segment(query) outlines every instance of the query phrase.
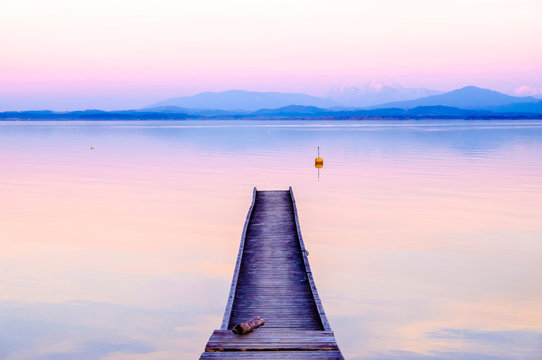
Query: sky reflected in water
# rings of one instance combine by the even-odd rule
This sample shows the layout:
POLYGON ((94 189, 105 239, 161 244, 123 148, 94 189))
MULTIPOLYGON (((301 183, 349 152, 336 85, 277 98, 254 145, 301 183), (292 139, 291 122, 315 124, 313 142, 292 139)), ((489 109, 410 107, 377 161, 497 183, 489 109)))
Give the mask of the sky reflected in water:
POLYGON ((220 326, 237 254, 240 237, 254 185, 261 189, 294 189, 303 233, 317 286, 337 341, 347 359, 448 359, 487 360, 542 359, 542 121, 315 121, 182 121, 154 122, 0 122, 0 358, 8 360, 31 359, 197 359, 212 331, 220 326), (319 178, 313 162, 318 145, 325 162, 319 178))

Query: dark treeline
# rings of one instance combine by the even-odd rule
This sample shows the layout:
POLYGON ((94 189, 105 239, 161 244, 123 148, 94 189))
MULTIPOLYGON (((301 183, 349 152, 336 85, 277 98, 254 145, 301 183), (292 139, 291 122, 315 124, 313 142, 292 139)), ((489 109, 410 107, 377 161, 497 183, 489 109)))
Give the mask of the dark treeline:
POLYGON ((486 110, 469 110, 443 106, 423 106, 407 110, 398 108, 364 110, 360 109, 325 109, 309 106, 299 106, 293 105, 275 109, 263 109, 252 112, 232 112, 222 111, 215 113, 203 113, 199 110, 183 109, 179 112, 148 109, 142 110, 110 111, 93 110, 62 112, 55 112, 47 110, 39 111, 18 111, 0 112, 0 119, 5 120, 171 120, 194 119, 324 119, 332 120, 361 119, 542 119, 542 114, 538 113, 518 112, 494 112, 486 110))

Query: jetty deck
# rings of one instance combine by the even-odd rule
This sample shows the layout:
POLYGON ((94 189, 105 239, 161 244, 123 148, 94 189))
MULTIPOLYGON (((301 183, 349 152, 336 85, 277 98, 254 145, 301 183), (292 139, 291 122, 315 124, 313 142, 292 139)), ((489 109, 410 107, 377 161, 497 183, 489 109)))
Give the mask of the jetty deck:
POLYGON ((292 189, 284 191, 258 191, 254 188, 252 203, 249 210, 243 232, 234 275, 221 329, 213 332, 200 359, 317 359, 321 360, 344 359, 339 349, 325 314, 314 283, 301 233, 292 189), (265 320, 264 326, 250 333, 242 335, 233 334, 231 330, 235 325, 257 316, 262 316, 265 320))

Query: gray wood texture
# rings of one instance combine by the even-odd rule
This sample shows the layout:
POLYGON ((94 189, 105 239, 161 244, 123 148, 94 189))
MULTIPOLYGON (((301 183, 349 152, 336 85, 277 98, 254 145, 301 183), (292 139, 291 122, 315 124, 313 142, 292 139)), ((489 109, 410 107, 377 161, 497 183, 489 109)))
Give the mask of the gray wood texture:
POLYGON ((221 329, 213 332, 200 359, 343 359, 327 320, 314 283, 301 233, 292 189, 284 191, 258 191, 254 188, 252 201, 243 230, 240 247, 227 305, 221 329), (233 334, 231 330, 234 326, 257 316, 262 316, 265 320, 264 326, 248 334, 242 335, 233 334))
POLYGON ((237 283, 239 275, 239 271, 243 254, 246 235, 247 230, 252 214, 256 198, 257 192, 256 186, 255 188, 254 186, 252 200, 245 222, 242 233, 239 250, 237 258, 233 277, 227 304, 223 318, 221 329, 224 330, 228 329, 228 325, 230 321, 231 311, 236 291, 237 283))

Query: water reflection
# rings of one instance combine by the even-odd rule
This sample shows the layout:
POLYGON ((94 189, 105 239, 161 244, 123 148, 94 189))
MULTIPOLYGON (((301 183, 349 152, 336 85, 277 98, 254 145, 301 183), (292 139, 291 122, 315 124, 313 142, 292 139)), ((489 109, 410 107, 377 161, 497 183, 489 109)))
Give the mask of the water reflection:
POLYGON ((221 322, 243 223, 254 184, 260 188, 294 188, 303 232, 320 295, 342 351, 348 359, 533 359, 542 358, 542 224, 542 167, 542 121, 475 121, 297 122, 293 121, 217 122, 182 121, 178 122, 0 123, 0 357, 7 359, 193 359, 199 356, 209 335, 221 322), (327 151, 320 181, 314 175, 314 150, 318 144, 327 151))

